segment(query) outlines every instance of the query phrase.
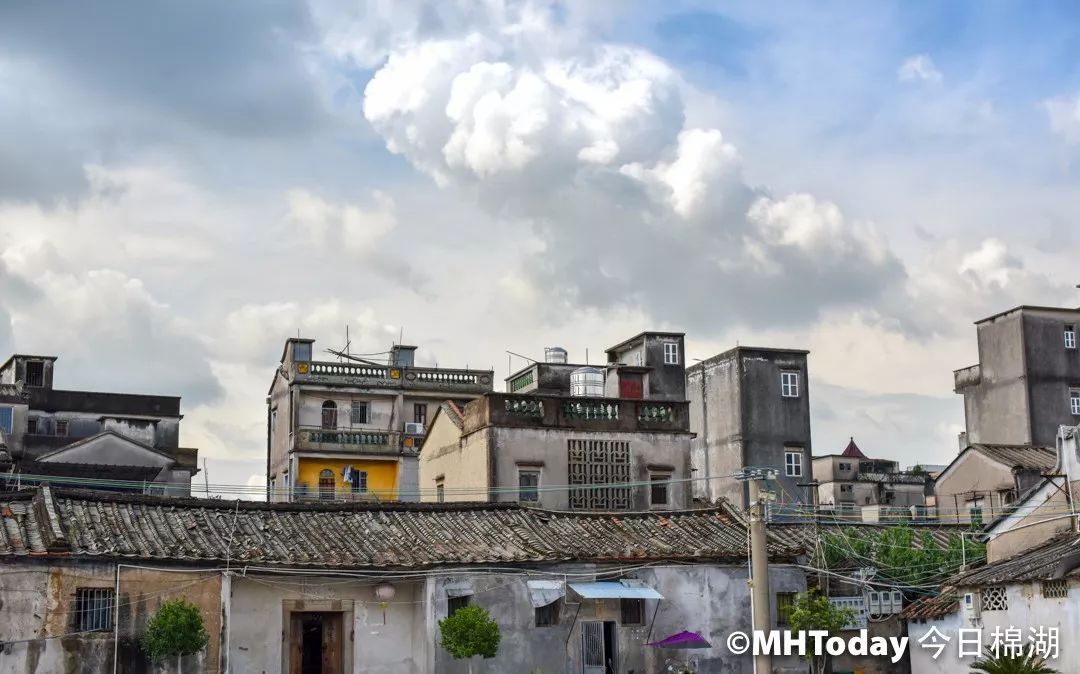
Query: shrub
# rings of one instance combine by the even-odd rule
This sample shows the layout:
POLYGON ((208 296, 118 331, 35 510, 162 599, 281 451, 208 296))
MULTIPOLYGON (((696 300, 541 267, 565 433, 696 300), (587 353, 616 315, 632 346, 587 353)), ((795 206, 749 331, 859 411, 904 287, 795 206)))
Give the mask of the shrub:
POLYGON ((182 598, 165 602, 150 621, 142 640, 142 647, 152 661, 159 661, 171 657, 180 657, 198 653, 208 644, 209 636, 205 629, 203 617, 195 605, 182 598))

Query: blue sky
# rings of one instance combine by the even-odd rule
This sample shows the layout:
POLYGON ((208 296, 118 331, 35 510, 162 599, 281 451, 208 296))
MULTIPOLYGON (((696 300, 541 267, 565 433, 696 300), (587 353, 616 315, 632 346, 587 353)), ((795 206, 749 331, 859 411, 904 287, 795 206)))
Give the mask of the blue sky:
POLYGON ((358 345, 380 351, 403 330, 427 363, 505 366, 504 350, 536 354, 556 342, 580 357, 646 328, 686 330, 690 357, 706 357, 738 343, 809 348, 815 451, 839 450, 853 434, 867 452, 911 462, 947 463, 963 420, 950 371, 976 361, 973 320, 1020 303, 1075 305, 1076 185, 1080 124, 1080 28, 1074 3, 557 3, 524 1, 251 2, 4 4, 0 16, 0 348, 58 354, 61 386, 182 394, 186 416, 183 441, 209 457, 215 481, 260 482, 265 430, 262 400, 283 339, 299 330, 327 347, 342 341, 346 323, 358 345))

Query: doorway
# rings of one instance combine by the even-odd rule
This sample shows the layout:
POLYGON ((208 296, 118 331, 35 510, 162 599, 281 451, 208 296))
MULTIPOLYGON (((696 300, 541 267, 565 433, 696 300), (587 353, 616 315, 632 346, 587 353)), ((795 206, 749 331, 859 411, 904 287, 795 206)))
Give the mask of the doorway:
POLYGON ((618 674, 617 639, 616 623, 612 621, 582 621, 582 650, 583 674, 618 674))
POLYGON ((291 617, 291 650, 290 674, 342 674, 342 612, 292 612, 291 617))
POLYGON ((619 373, 619 397, 629 399, 643 399, 643 375, 639 373, 619 373))

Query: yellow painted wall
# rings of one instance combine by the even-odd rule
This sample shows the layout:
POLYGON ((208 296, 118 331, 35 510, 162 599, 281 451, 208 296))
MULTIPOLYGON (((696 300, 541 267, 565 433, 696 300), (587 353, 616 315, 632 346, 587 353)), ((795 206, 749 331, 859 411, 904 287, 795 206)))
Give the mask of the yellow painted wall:
POLYGON ((355 470, 366 471, 368 475, 368 494, 376 496, 381 500, 397 500, 398 461, 388 461, 353 459, 326 459, 310 457, 299 457, 298 462, 298 476, 297 485, 306 484, 310 498, 318 495, 319 475, 322 470, 329 469, 334 472, 336 488, 341 495, 352 487, 343 480, 342 473, 346 466, 352 465, 355 470))

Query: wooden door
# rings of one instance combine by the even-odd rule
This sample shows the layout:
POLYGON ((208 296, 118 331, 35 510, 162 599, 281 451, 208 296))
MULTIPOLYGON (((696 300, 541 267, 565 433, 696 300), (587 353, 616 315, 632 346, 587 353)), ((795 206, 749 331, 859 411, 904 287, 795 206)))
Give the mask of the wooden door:
POLYGON ((323 631, 322 658, 322 674, 342 674, 342 613, 327 613, 322 616, 323 631))
POLYGON ((641 374, 633 374, 628 373, 619 375, 619 397, 631 399, 643 399, 643 379, 641 374))

